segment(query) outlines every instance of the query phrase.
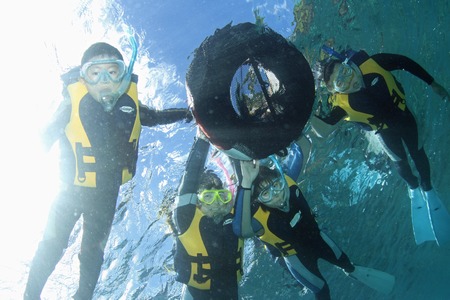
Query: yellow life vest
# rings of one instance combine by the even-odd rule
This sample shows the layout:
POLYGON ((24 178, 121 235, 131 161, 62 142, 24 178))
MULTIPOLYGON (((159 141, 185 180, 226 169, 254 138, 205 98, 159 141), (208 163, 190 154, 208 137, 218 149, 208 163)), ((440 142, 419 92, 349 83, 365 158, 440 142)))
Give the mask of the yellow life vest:
MULTIPOLYGON (((204 215, 202 211, 197 207, 195 211, 194 217, 187 231, 177 237, 183 245, 190 258, 195 258, 191 260, 191 267, 188 285, 201 290, 209 290, 211 287, 211 277, 207 275, 211 270, 211 265, 208 252, 202 238, 200 230, 200 221, 204 215)), ((236 251, 236 265, 241 267, 242 263, 242 259, 243 239, 239 238, 238 241, 238 245, 236 251)), ((239 282, 242 276, 241 269, 240 267, 237 270, 237 279, 239 282)))
MULTIPOLYGON (((372 59, 370 58, 358 66, 363 76, 369 74, 374 73, 382 76, 386 83, 393 102, 400 110, 404 111, 406 107, 405 96, 403 92, 397 83, 393 75, 388 71, 384 69, 372 59)), ((333 107, 339 106, 346 111, 347 117, 343 120, 354 122, 363 123, 369 125, 373 130, 384 129, 389 127, 384 123, 380 129, 377 125, 370 123, 369 119, 373 117, 373 115, 354 110, 349 103, 349 94, 341 94, 337 93, 330 96, 329 101, 333 107)))
MULTIPOLYGON (((73 184, 78 186, 89 187, 97 187, 95 168, 91 168, 87 171, 81 173, 78 166, 85 164, 91 164, 94 166, 97 158, 89 151, 92 147, 83 125, 81 121, 79 111, 80 103, 84 97, 88 94, 88 90, 84 84, 77 80, 77 81, 67 84, 67 89, 72 105, 70 120, 65 129, 65 133, 72 147, 76 163, 75 176, 73 184), (83 149, 82 153, 79 149, 83 149)), ((128 141, 137 155, 137 148, 141 130, 141 126, 139 114, 139 105, 136 79, 133 79, 126 93, 134 102, 136 106, 136 116, 131 134, 128 141)), ((129 166, 125 166, 122 170, 122 184, 130 180, 134 175, 129 166)))
MULTIPOLYGON (((268 220, 271 212, 268 210, 263 210, 260 206, 256 212, 253 217, 263 226, 264 230, 264 234, 258 237, 263 241, 277 248, 281 252, 283 256, 289 256, 297 254, 297 252, 291 244, 287 242, 280 238, 272 232, 270 230, 268 226, 268 220)), ((289 187, 290 187, 296 184, 294 180, 289 177, 285 175, 285 178, 287 182, 289 187)))

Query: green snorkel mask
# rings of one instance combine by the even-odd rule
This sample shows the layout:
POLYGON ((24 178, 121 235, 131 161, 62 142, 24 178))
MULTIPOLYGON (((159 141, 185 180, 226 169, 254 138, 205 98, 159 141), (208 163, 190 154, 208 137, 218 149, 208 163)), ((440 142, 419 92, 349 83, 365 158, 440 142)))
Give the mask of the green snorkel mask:
POLYGON ((132 50, 132 56, 129 65, 123 78, 119 86, 115 91, 109 92, 101 92, 98 100, 104 108, 105 111, 108 112, 112 111, 119 98, 124 94, 125 94, 129 87, 131 82, 132 73, 134 65, 137 55, 137 43, 135 38, 131 31, 129 31, 128 34, 129 39, 132 50))

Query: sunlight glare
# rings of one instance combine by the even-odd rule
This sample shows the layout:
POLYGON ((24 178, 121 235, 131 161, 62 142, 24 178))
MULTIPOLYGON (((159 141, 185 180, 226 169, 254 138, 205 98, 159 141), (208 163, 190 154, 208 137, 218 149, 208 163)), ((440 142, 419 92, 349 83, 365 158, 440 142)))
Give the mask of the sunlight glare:
POLYGON ((32 258, 43 233, 50 208, 58 190, 58 148, 56 143, 48 152, 44 151, 40 136, 62 99, 62 83, 59 77, 71 67, 78 65, 84 50, 94 42, 109 41, 115 46, 119 44, 121 33, 111 27, 119 23, 105 25, 110 12, 120 15, 120 8, 117 12, 108 8, 115 4, 108 0, 87 2, 83 3, 77 0, 63 1, 52 0, 34 1, 25 0, 12 3, 8 10, 8 14, 14 13, 21 18, 8 18, 7 25, 3 17, 0 25, 5 31, 4 40, 11 43, 4 43, 1 50, 7 76, 3 75, 8 88, 3 90, 5 104, 0 120, 3 131, 2 136, 7 144, 2 148, 3 184, 3 203, 0 215, 0 234, 4 241, 0 257, 0 289, 9 281, 11 286, 25 283, 26 268, 32 258), (56 12, 42 15, 41 11, 56 12))

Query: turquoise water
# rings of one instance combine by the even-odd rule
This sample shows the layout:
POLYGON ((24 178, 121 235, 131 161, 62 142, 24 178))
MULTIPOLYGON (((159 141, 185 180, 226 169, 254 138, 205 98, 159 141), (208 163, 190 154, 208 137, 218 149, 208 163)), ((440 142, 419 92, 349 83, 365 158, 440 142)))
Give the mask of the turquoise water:
MULTIPOLYGON (((16 22, 35 21, 35 27, 17 33, 21 40, 29 39, 37 45, 43 45, 39 61, 45 63, 46 80, 37 79, 36 90, 48 95, 39 110, 51 111, 59 101, 58 76, 68 66, 77 64, 82 51, 91 43, 99 39, 119 43, 122 24, 132 27, 139 36, 140 52, 135 70, 140 76, 140 99, 154 108, 186 107, 184 77, 192 58, 191 54, 204 38, 229 23, 253 22, 255 9, 270 27, 294 42, 311 62, 318 58, 320 45, 333 38, 336 47, 364 48, 368 53, 386 52, 405 54, 420 63, 442 84, 450 89, 450 34, 450 4, 446 1, 352 1, 348 0, 296 1, 199 1, 152 0, 115 2, 105 1, 69 1, 66 6, 54 1, 45 1, 38 7, 58 12, 42 20, 34 15, 16 22), (294 8, 302 7, 305 17, 301 20, 294 18, 294 8)), ((448 284, 450 276, 450 250, 431 243, 416 247, 411 227, 410 206, 406 186, 372 137, 347 124, 341 126, 326 140, 315 136, 308 127, 304 130, 313 142, 312 153, 300 185, 324 230, 340 245, 355 263, 389 272, 397 277, 396 285, 391 295, 382 295, 347 277, 339 270, 324 262, 319 265, 330 286, 332 299, 450 299, 448 284)), ((104 267, 96 291, 96 299, 177 299, 182 286, 174 280, 172 253, 173 240, 165 215, 178 184, 195 132, 194 125, 181 123, 143 130, 137 175, 131 183, 123 186, 118 205, 118 211, 107 247, 104 267)), ((417 117, 423 142, 431 163, 433 184, 450 209, 450 180, 448 147, 450 140, 448 133, 449 104, 441 101, 423 82, 404 72, 396 72, 408 95, 408 105, 417 117)), ((300 289, 289 273, 267 255, 258 243, 249 240, 246 244, 245 273, 240 289, 241 299, 314 299, 313 294, 300 289)), ((42 212, 37 226, 31 225, 29 215, 19 206, 16 217, 2 228, 17 228, 11 236, 15 246, 18 236, 29 241, 27 252, 18 257, 4 254, 0 266, 0 299, 18 299, 22 295, 29 263, 40 236, 46 213, 42 212), (30 224, 25 231, 22 224, 30 224)), ((78 277, 77 254, 80 241, 80 227, 76 227, 66 254, 50 279, 43 294, 43 299, 67 299, 76 291, 78 277)), ((10 155, 23 163, 27 170, 16 175, 15 181, 26 203, 36 203, 35 197, 24 197, 23 187, 35 172, 31 164, 35 154, 30 143, 18 142, 22 151, 10 155)), ((30 141, 44 121, 43 116, 26 128, 30 141)), ((26 98, 27 110, 36 110, 35 99, 26 98)), ((34 195, 40 195, 43 187, 27 185, 34 195)), ((30 48, 16 50, 25 58, 30 48)), ((32 4, 24 1, 22 7, 32 4)), ((18 10, 18 17, 25 12, 18 10)))

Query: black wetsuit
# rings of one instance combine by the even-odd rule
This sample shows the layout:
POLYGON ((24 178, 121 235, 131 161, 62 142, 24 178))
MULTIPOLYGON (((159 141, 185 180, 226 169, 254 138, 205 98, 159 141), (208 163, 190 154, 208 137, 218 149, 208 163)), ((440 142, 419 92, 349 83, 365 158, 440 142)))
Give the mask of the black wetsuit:
POLYGON ((79 218, 83 214, 83 233, 79 257, 80 263, 80 277, 79 288, 74 299, 91 299, 96 285, 103 261, 104 250, 113 221, 119 189, 124 182, 124 169, 132 177, 135 171, 140 130, 140 123, 144 126, 153 126, 172 123, 189 117, 188 109, 173 109, 161 111, 155 111, 139 103, 126 94, 120 97, 112 112, 106 113, 101 105, 88 94, 85 94, 78 105, 80 123, 85 130, 68 130, 69 123, 73 123, 73 100, 62 103, 44 134, 44 141, 48 148, 58 140, 60 141, 60 167, 61 187, 58 195, 51 209, 44 235, 32 262, 24 299, 38 299, 44 285, 60 259, 68 243, 71 232, 79 218), (77 150, 75 154, 68 134, 75 140, 81 135, 86 136, 85 140, 89 140, 91 147, 84 147, 77 143, 77 150), (137 136, 133 144, 129 142, 132 131, 137 136), (82 160, 91 157, 84 163, 80 163, 80 156, 82 160), (88 183, 90 175, 90 186, 81 186, 88 183), (135 124, 140 120, 139 127, 135 124))
POLYGON ((394 163, 396 168, 401 176, 412 190, 419 186, 418 178, 413 174, 407 158, 406 147, 412 158, 419 173, 422 187, 424 191, 431 190, 430 165, 423 147, 419 149, 418 132, 417 124, 414 117, 406 105, 404 91, 400 84, 390 72, 396 70, 406 70, 429 84, 434 81, 433 77, 417 63, 405 56, 394 54, 377 54, 369 57, 363 50, 355 54, 351 59, 362 71, 365 87, 357 92, 349 94, 335 94, 329 97, 329 101, 333 107, 329 116, 320 119, 329 124, 335 124, 345 116, 347 121, 352 121, 361 124, 364 129, 375 130, 386 152, 394 163))
MULTIPOLYGON (((323 259, 349 272, 354 271, 354 266, 347 255, 325 233, 321 231, 307 202, 293 178, 297 178, 301 169, 301 164, 294 161, 288 163, 285 177, 289 188, 289 212, 267 206, 254 199, 251 202, 252 229, 256 235, 263 231, 258 237, 266 246, 272 255, 278 257, 282 256, 289 270, 296 280, 314 292, 316 299, 330 299, 330 291, 327 283, 320 271, 318 265, 318 260, 323 259)), ((234 225, 234 230, 238 237, 242 235, 242 226, 246 226, 242 220, 249 217, 244 215, 246 202, 252 190, 239 186, 236 199, 234 225)), ((294 160, 302 159, 302 154, 293 156, 294 160)), ((293 154, 301 149, 295 148, 293 154)))

